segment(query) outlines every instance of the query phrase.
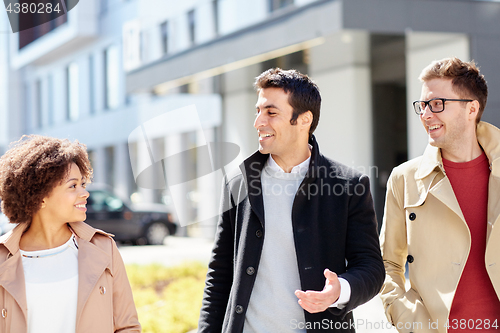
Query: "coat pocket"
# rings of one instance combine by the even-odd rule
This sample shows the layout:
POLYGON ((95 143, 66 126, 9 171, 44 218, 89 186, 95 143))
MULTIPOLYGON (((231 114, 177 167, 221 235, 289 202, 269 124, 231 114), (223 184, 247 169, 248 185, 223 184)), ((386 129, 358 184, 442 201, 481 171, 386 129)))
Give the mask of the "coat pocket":
POLYGON ((397 328, 399 333, 406 332, 404 333, 417 332, 438 332, 435 330, 431 329, 431 318, 424 304, 422 299, 416 290, 410 289, 400 298, 394 301, 391 305, 391 316, 393 320, 393 325, 397 328))

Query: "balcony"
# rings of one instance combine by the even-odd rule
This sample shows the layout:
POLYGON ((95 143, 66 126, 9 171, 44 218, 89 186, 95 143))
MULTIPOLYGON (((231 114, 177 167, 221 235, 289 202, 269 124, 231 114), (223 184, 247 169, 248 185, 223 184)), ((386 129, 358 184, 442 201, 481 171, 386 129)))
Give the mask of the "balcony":
POLYGON ((10 40, 10 49, 13 69, 18 69, 28 65, 41 65, 50 63, 86 45, 98 37, 98 13, 96 0, 88 0, 84 1, 79 1, 77 5, 68 12, 48 22, 32 28, 11 35, 10 40))

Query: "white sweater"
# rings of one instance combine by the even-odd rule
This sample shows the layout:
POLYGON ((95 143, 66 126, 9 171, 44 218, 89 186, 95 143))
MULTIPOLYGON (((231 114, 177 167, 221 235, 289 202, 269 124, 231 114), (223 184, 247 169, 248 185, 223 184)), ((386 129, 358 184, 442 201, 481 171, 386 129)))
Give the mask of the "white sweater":
MULTIPOLYGON (((305 322, 304 311, 300 306, 294 292, 301 288, 293 234, 291 215, 295 195, 307 171, 310 158, 294 168, 291 173, 284 173, 270 157, 261 175, 265 216, 264 242, 255 282, 251 295, 246 315, 243 333, 271 333, 291 331, 294 324, 305 322)), ((293 329, 293 332, 305 332, 306 330, 293 329)))
POLYGON ((78 250, 73 234, 66 243, 56 248, 37 251, 21 251, 26 287, 26 295, 28 311, 28 333, 74 333, 76 329, 76 314, 78 290, 78 250))

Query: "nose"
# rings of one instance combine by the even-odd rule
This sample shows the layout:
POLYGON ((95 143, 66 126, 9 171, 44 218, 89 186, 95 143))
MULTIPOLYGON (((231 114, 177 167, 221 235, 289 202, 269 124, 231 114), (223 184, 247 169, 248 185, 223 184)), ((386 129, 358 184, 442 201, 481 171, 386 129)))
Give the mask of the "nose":
POLYGON ((86 199, 87 198, 88 198, 90 194, 89 193, 85 188, 82 188, 82 192, 80 194, 81 197, 86 199))
POLYGON ((431 118, 434 114, 433 113, 430 109, 430 107, 428 103, 423 110, 422 108, 422 110, 420 116, 423 119, 427 119, 431 118))
POLYGON ((254 126, 257 130, 260 127, 264 126, 266 122, 265 117, 262 112, 257 112, 256 117, 254 122, 254 126))

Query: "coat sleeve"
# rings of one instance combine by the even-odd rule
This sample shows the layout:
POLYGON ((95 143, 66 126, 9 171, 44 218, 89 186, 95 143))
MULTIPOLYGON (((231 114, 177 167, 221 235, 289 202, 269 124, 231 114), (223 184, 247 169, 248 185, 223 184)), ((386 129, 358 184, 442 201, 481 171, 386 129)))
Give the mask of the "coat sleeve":
POLYGON ((345 256, 347 261, 346 273, 339 275, 350 283, 351 291, 350 300, 343 309, 329 308, 336 315, 343 316, 353 309, 360 305, 365 303, 374 297, 380 290, 384 279, 385 273, 380 250, 379 240, 373 202, 370 190, 369 178, 366 176, 362 176, 352 183, 351 192, 348 207, 348 215, 345 256))
POLYGON ((139 324, 138 317, 129 281, 126 273, 124 264, 115 242, 112 240, 113 278, 113 313, 114 333, 141 333, 141 325, 139 324))
POLYGON ((402 175, 397 176, 397 172, 393 171, 388 181, 385 207, 384 211, 383 224, 380 237, 383 260, 386 271, 386 276, 384 284, 381 291, 381 297, 388 320, 401 332, 437 332, 437 330, 433 330, 428 327, 428 323, 431 318, 423 303, 418 291, 410 289, 406 292, 405 285, 405 266, 408 254, 407 241, 406 218, 404 206, 404 179, 402 175))
POLYGON ((221 205, 221 213, 219 218, 212 256, 209 264, 199 321, 198 329, 198 333, 217 332, 222 332, 222 328, 233 279, 234 238, 234 217, 235 211, 234 204, 228 184, 224 181, 222 190, 221 205))

